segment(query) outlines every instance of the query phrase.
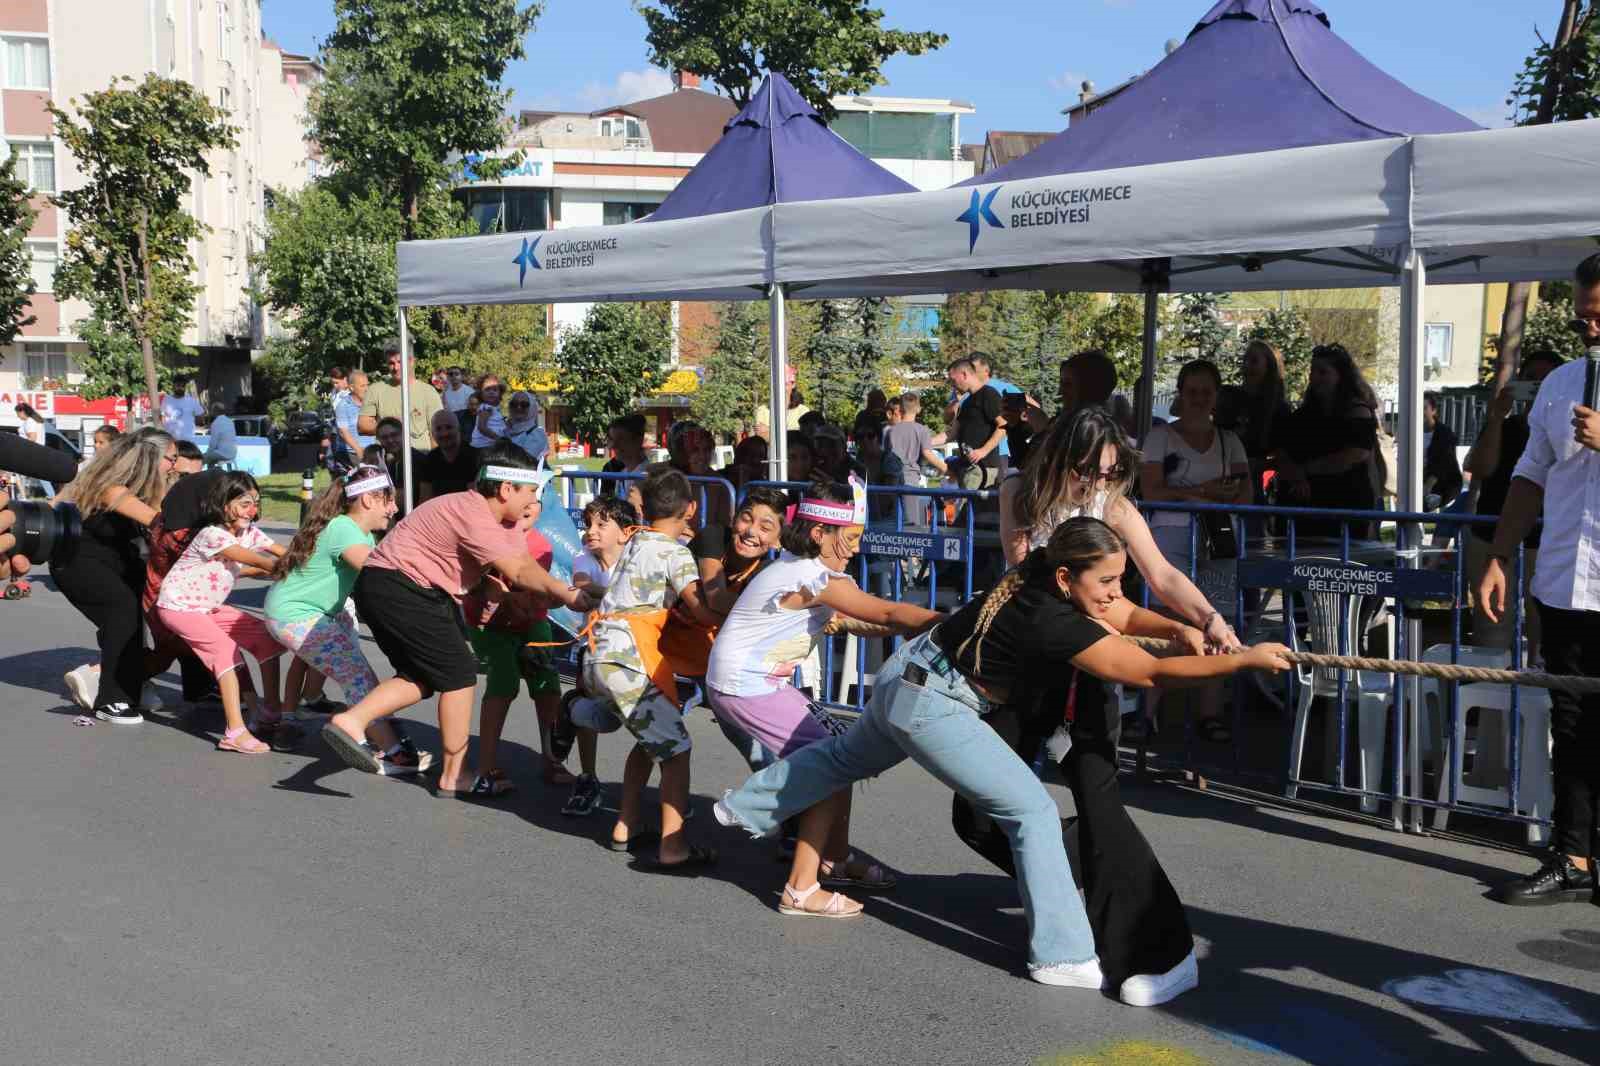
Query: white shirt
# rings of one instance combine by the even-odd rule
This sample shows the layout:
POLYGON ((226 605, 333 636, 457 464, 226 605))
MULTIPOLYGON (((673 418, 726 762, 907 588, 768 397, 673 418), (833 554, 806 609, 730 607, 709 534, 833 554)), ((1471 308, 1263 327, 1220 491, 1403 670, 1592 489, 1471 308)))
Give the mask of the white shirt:
POLYGON ((818 596, 831 579, 846 576, 830 570, 820 559, 804 559, 784 551, 777 561, 769 564, 750 581, 717 633, 708 662, 707 683, 715 692, 734 697, 752 697, 770 694, 791 685, 793 672, 809 655, 820 633, 835 611, 821 604, 796 610, 784 609, 779 602, 792 592, 804 590, 818 596))
POLYGON ((233 461, 237 456, 237 434, 235 425, 229 416, 219 415, 213 419, 208 431, 207 452, 224 461, 233 461))
POLYGON ((193 441, 195 434, 195 419, 204 412, 198 399, 187 394, 181 394, 176 396, 168 395, 161 402, 161 417, 164 430, 177 441, 193 441))
POLYGON ((43 445, 45 441, 45 432, 46 428, 45 423, 23 416, 20 420, 20 435, 26 440, 35 444, 43 445))
MULTIPOLYGON (((1171 423, 1151 427, 1142 446, 1142 462, 1165 464, 1169 455, 1176 455, 1176 466, 1164 475, 1166 485, 1173 488, 1194 488, 1208 481, 1224 476, 1233 467, 1248 467, 1248 459, 1241 441, 1230 431, 1215 428, 1211 446, 1203 452, 1194 450, 1171 423)), ((1189 527, 1189 513, 1159 510, 1151 512, 1149 523, 1150 527, 1171 526, 1189 527)))
MULTIPOLYGON (((488 419, 488 428, 498 436, 492 437, 487 436, 478 429, 479 423, 475 418, 469 443, 471 447, 480 449, 492 446, 505 432, 505 418, 502 412, 495 408, 489 408, 491 413, 488 419)), ((480 406, 479 419, 483 410, 480 406)))
POLYGON ((467 409, 468 402, 475 391, 471 385, 464 382, 459 387, 446 387, 442 392, 441 396, 445 409, 453 413, 467 409))
POLYGON ((1543 528, 1537 569, 1530 589, 1538 601, 1559 609, 1600 611, 1600 489, 1600 454, 1576 443, 1571 422, 1573 407, 1583 401, 1586 370, 1584 359, 1574 359, 1546 376, 1528 413, 1529 441, 1512 475, 1527 480, 1543 488, 1543 528))

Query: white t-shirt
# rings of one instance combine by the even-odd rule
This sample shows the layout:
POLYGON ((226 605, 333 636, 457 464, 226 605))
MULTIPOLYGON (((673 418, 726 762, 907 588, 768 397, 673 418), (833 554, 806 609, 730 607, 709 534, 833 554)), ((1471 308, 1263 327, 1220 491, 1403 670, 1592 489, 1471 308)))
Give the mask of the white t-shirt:
POLYGON ((181 394, 176 396, 170 395, 163 398, 161 406, 161 417, 164 430, 177 441, 193 441, 195 434, 195 419, 204 413, 198 399, 187 394, 181 394))
POLYGON ((237 431, 232 419, 224 415, 218 415, 212 421, 208 429, 207 452, 213 454, 219 459, 225 461, 233 461, 237 456, 237 431))
MULTIPOLYGON (((1170 423, 1151 427, 1141 450, 1144 463, 1163 463, 1166 485, 1173 488, 1194 488, 1208 481, 1224 476, 1232 467, 1249 465, 1241 440, 1232 431, 1215 429, 1211 447, 1199 453, 1190 446, 1170 423), (1169 465, 1168 455, 1176 455, 1175 465, 1169 465)), ((1189 515, 1179 512, 1160 510, 1151 513, 1150 524, 1152 528, 1162 526, 1189 526, 1189 515)))
MULTIPOLYGON (((479 423, 475 418, 469 445, 474 448, 486 448, 491 446, 505 433, 505 418, 502 412, 494 408, 490 408, 491 413, 488 419, 488 428, 500 436, 493 437, 486 436, 478 429, 479 423)), ((480 408, 479 418, 483 409, 480 408)))
POLYGON ((834 578, 848 579, 846 575, 831 570, 819 559, 805 559, 784 551, 778 561, 769 564, 752 579, 718 631, 708 663, 707 684, 718 693, 739 698, 768 695, 792 684, 792 674, 809 655, 820 632, 835 612, 823 604, 794 611, 779 604, 790 593, 805 590, 816 596, 834 578))
POLYGON ((466 409, 469 401, 475 390, 470 384, 464 383, 454 388, 447 387, 442 391, 441 398, 445 409, 453 413, 466 409))
POLYGON ((32 443, 41 445, 45 444, 45 433, 46 427, 44 423, 31 418, 23 417, 20 420, 19 432, 22 438, 32 443))

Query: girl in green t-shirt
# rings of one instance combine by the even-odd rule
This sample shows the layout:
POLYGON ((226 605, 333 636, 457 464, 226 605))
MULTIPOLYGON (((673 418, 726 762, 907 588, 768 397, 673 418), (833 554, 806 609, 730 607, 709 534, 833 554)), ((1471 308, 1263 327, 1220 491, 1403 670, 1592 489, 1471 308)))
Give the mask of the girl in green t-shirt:
MULTIPOLYGON (((362 464, 331 484, 312 503, 305 520, 276 569, 265 607, 268 628, 306 667, 338 683, 349 703, 359 702, 379 681, 361 651, 355 618, 346 608, 350 591, 375 544, 374 534, 387 528, 397 509, 393 485, 384 469, 362 464)), ((427 768, 432 757, 418 752, 384 720, 377 721, 368 732, 368 742, 379 754, 380 772, 389 776, 418 773, 427 768)), ((288 706, 298 705, 300 693, 290 692, 288 706)))

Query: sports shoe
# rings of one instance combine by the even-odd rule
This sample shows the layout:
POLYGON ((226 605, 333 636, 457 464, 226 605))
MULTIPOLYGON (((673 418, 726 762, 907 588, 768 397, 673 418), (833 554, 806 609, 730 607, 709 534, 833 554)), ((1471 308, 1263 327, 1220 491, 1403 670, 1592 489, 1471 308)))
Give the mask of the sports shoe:
POLYGON ((1549 861, 1533 874, 1500 885, 1491 891, 1490 898, 1499 902, 1519 906, 1551 904, 1565 902, 1579 902, 1591 898, 1596 888, 1596 879, 1593 869, 1581 870, 1565 854, 1554 854, 1549 861))
POLYGON ((118 702, 95 708, 95 717, 101 720, 117 724, 141 724, 144 720, 143 716, 138 709, 124 702, 118 702))
POLYGON ((1146 1007, 1163 1004, 1198 986, 1199 980, 1197 960, 1192 950, 1183 960, 1171 969, 1161 974, 1139 974, 1125 978, 1119 990, 1119 998, 1125 1005, 1146 1007))
POLYGON ((576 817, 587 816, 599 807, 602 797, 601 788, 596 777, 589 774, 580 774, 574 783, 571 795, 562 808, 561 813, 567 816, 576 817))
POLYGON ((1104 976, 1097 956, 1082 962, 1064 962, 1029 968, 1029 977, 1036 982, 1053 986, 1090 989, 1101 989, 1104 984, 1104 976))
POLYGON ((99 678, 98 672, 94 671, 90 664, 84 664, 64 674, 64 681, 72 699, 77 705, 86 710, 93 709, 98 692, 99 678))
POLYGON ((163 709, 164 703, 154 685, 146 682, 141 691, 139 706, 145 710, 156 711, 163 709))

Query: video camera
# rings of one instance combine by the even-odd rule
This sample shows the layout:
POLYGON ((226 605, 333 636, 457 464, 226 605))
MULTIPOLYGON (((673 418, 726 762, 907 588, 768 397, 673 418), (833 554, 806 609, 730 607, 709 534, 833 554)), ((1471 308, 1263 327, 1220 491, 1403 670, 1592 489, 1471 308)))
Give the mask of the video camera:
MULTIPOLYGON (((73 504, 62 502, 54 505, 12 498, 6 508, 16 516, 9 534, 16 542, 4 552, 7 557, 24 556, 31 562, 59 565, 69 562, 75 557, 82 532, 81 514, 73 504)), ((76 476, 77 469, 70 456, 8 434, 0 434, 0 469, 59 485, 69 482, 76 476)))

